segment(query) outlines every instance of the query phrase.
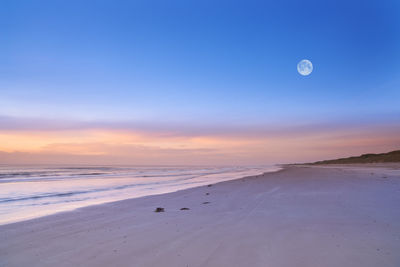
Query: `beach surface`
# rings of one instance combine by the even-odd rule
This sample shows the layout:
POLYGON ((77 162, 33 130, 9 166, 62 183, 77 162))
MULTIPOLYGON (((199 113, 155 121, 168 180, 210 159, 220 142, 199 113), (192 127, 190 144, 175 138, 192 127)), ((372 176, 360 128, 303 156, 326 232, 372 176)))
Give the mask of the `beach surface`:
POLYGON ((0 266, 208 266, 237 266, 302 267, 322 266, 327 267, 367 267, 371 266, 400 267, 400 164, 364 164, 358 165, 289 166, 280 171, 166 194, 126 200, 88 207, 30 220, 0 226, 0 266), (164 208, 164 212, 153 212, 158 207, 164 208))

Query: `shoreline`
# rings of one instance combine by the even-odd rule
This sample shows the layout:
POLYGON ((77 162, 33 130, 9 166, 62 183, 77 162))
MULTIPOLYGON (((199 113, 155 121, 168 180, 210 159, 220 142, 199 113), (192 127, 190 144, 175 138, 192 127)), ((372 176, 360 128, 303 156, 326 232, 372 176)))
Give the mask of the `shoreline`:
MULTIPOLYGON (((81 209, 85 209, 95 207, 100 207, 104 205, 111 205, 116 204, 122 202, 151 197, 156 196, 160 196, 172 194, 183 191, 208 186, 209 185, 200 185, 183 189, 179 189, 175 191, 163 193, 158 193, 149 195, 134 197, 102 203, 94 204, 89 205, 68 210, 61 211, 50 214, 45 215, 26 219, 16 221, 3 224, 0 223, 0 228, 7 225, 20 223, 38 220, 43 218, 62 214, 67 213, 79 212, 81 209)), ((277 168, 281 168, 280 169, 268 172, 260 173, 262 174, 256 175, 246 176, 238 178, 234 178, 230 180, 220 181, 214 183, 208 184, 211 185, 215 185, 243 179, 248 179, 255 178, 266 175, 272 173, 276 173, 284 170, 286 167, 281 167, 277 165, 277 168)))
MULTIPOLYGON (((236 173, 234 169, 223 172, 212 172, 199 175, 191 179, 195 180, 202 177, 207 177, 209 181, 205 180, 193 181, 189 179, 189 184, 185 181, 171 185, 167 183, 166 186, 158 186, 158 183, 151 182, 147 184, 144 182, 136 182, 138 186, 133 186, 132 182, 128 181, 124 184, 120 184, 121 187, 130 187, 138 190, 129 193, 125 192, 121 192, 113 197, 104 196, 96 197, 87 200, 83 199, 83 201, 77 200, 72 200, 60 198, 59 206, 49 205, 45 203, 41 205, 34 203, 31 205, 40 209, 25 209, 25 211, 17 213, 13 212, 11 205, 9 209, 10 212, 7 217, 7 211, 4 210, 4 206, 0 208, 1 217, 0 218, 0 226, 35 219, 60 213, 68 212, 87 207, 111 203, 130 199, 134 199, 148 196, 165 194, 206 185, 209 183, 217 183, 225 181, 229 181, 243 178, 248 176, 261 175, 265 173, 272 172, 282 169, 277 163, 273 165, 254 167, 247 167, 236 173), (150 187, 143 190, 138 188, 150 187), (13 218, 11 220, 7 218, 13 218)), ((96 179, 110 180, 110 186, 97 189, 88 188, 86 193, 92 193, 106 191, 112 191, 115 185, 111 183, 113 180, 106 177, 96 176, 96 179)), ((76 195, 73 188, 69 190, 65 189, 66 195, 76 195)), ((61 191, 54 191, 49 193, 56 195, 64 193, 61 191)), ((82 193, 86 189, 78 189, 78 195, 82 193)), ((29 207, 29 204, 20 204, 23 206, 29 207)), ((29 196, 34 200, 37 196, 29 196)), ((31 186, 28 184, 22 184, 22 186, 31 186)), ((160 180, 160 185, 165 182, 160 180)), ((138 174, 132 173, 133 177, 138 174)), ((126 175, 121 178, 130 177, 126 175)), ((40 194, 38 198, 43 198, 40 194)), ((18 188, 13 189, 18 191, 18 188)), ((47 197, 45 192, 44 197, 47 197)))
POLYGON ((400 200, 400 164, 395 164, 395 168, 371 166, 285 166, 279 171, 214 183, 211 187, 203 186, 185 189, 169 193, 128 199, 84 207, 69 211, 0 226, 0 236, 5 242, 0 243, 0 265, 13 266, 66 266, 74 265, 97 266, 124 266, 133 264, 137 266, 242 266, 246 263, 252 266, 342 266, 398 266, 400 258, 395 252, 400 250, 400 213, 396 207, 400 200), (157 207, 165 208, 165 212, 155 213, 157 207), (324 250, 330 251, 326 256, 324 250))

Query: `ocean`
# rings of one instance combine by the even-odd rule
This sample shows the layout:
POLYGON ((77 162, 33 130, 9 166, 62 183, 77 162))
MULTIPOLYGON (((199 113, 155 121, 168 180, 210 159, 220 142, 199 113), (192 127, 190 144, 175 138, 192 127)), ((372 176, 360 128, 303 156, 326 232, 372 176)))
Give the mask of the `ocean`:
POLYGON ((131 198, 166 193, 188 188, 255 175, 280 170, 279 166, 245 166, 227 167, 205 166, 198 167, 144 166, 14 166, 0 165, 0 224, 5 224, 30 219, 87 206, 131 198))

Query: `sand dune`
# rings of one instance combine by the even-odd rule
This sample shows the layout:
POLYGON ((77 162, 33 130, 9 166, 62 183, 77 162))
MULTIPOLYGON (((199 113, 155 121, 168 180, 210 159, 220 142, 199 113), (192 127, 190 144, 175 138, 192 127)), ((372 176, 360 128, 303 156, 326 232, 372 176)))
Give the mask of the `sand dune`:
POLYGON ((361 267, 375 266, 400 267, 400 164, 376 164, 351 166, 290 166, 279 172, 190 189, 168 194, 127 200, 80 209, 23 222, 0 226, 0 266, 254 266, 305 267, 316 266, 333 267, 342 266, 361 267), (164 208, 164 212, 153 212, 158 207, 164 208))

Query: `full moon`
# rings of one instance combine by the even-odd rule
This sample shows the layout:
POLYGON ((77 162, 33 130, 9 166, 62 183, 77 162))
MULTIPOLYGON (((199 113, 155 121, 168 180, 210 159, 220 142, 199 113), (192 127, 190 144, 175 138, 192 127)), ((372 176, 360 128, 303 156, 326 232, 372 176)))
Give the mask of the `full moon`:
POLYGON ((310 75, 313 70, 313 66, 311 62, 312 61, 310 61, 306 59, 302 59, 297 65, 297 69, 300 74, 304 76, 310 75))

